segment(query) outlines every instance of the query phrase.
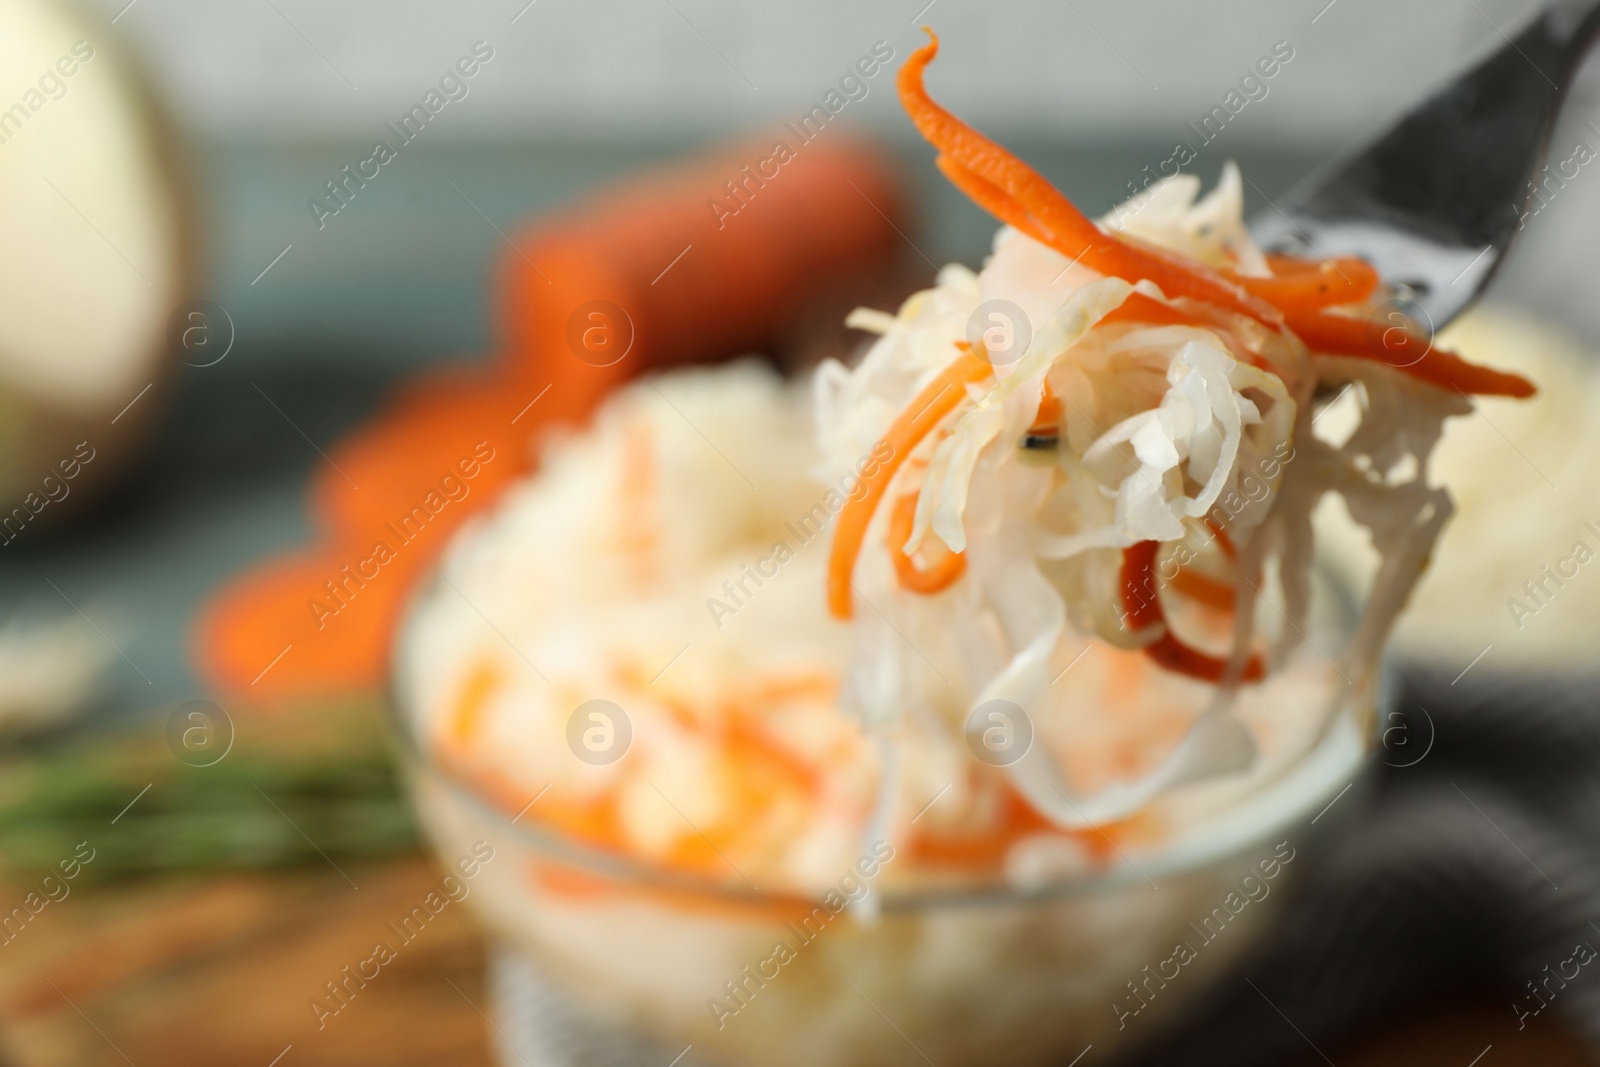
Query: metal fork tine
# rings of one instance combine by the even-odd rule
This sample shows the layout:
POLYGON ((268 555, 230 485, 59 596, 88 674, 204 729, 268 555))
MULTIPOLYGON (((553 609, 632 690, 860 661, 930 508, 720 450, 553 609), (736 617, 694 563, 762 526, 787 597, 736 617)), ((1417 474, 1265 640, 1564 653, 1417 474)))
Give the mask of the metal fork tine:
POLYGON ((1475 300, 1521 227, 1567 85, 1600 28, 1600 0, 1581 0, 1552 6, 1499 49, 1426 100, 1365 147, 1317 175, 1314 184, 1297 188, 1252 222, 1252 234, 1267 249, 1307 255, 1358 256, 1372 262, 1396 288, 1420 326, 1441 327, 1475 300))

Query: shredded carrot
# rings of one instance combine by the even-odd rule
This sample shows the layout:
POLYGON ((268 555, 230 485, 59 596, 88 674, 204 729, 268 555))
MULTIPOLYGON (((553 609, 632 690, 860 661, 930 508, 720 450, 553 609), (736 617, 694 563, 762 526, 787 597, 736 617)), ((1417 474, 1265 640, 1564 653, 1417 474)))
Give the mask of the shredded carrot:
POLYGON ((1536 387, 1522 376, 1470 363, 1453 353, 1433 346, 1431 341, 1399 325, 1383 328, 1364 319, 1330 313, 1290 311, 1286 318, 1290 328, 1314 352, 1379 361, 1423 382, 1465 394, 1494 395, 1524 398, 1534 395, 1536 387))
POLYGON ((455 712, 450 721, 450 741, 459 746, 469 745, 476 737, 482 725, 482 720, 490 698, 503 682, 502 672, 495 661, 486 659, 478 664, 468 676, 456 704, 455 712))
POLYGON ((1326 262, 1355 262, 1366 263, 1352 257, 1330 260, 1321 260, 1274 252, 1264 252, 1264 258, 1271 274, 1275 276, 1295 275, 1320 271, 1326 262))
POLYGON ((936 537, 929 537, 924 551, 934 558, 925 570, 903 548, 911 534, 920 490, 901 494, 891 511, 888 533, 890 557, 902 588, 925 595, 930 595, 948 588, 966 572, 966 554, 953 552, 936 537))
MULTIPOLYGON (((942 153, 936 160, 936 165, 953 184, 977 204, 997 218, 1043 244, 1054 246, 1052 239, 1036 222, 1022 205, 997 185, 942 153)), ((1133 322, 1145 325, 1182 325, 1205 326, 1214 325, 1214 321, 1135 291, 1124 302, 1101 319, 1100 324, 1133 322)))
POLYGON ((859 497, 848 500, 839 513, 830 552, 827 577, 829 610, 836 619, 849 619, 852 615, 851 584, 855 565, 872 518, 893 477, 917 446, 937 424, 966 398, 965 386, 985 380, 993 373, 991 364, 974 354, 965 341, 956 343, 961 353, 925 387, 899 415, 879 444, 886 445, 889 455, 870 476, 862 476, 865 492, 859 497))
POLYGON ((1047 378, 1043 383, 1043 388, 1040 403, 1028 432, 1032 436, 1053 436, 1058 434, 1064 411, 1061 399, 1047 378))
POLYGON ((1244 315, 1270 328, 1281 329, 1284 321, 1280 310, 1234 281, 1198 262, 1126 234, 1112 236, 1115 255, 1103 256, 1093 253, 1084 257, 1083 262, 1108 275, 1135 282, 1144 279, 1154 282, 1169 299, 1189 298, 1244 315))
POLYGON ((1074 207, 1068 199, 1027 164, 950 113, 928 95, 923 82, 924 70, 937 54, 939 41, 931 29, 925 27, 931 42, 913 53, 898 73, 897 88, 905 110, 924 137, 949 159, 939 166, 962 189, 1001 218, 1072 259, 1103 274, 1135 281, 1148 278, 1170 297, 1186 296, 1217 304, 1276 328, 1282 321, 1277 310, 1236 283, 1205 267, 1133 239, 1107 234, 1074 207), (982 181, 970 180, 962 171, 982 181))
POLYGON ((978 826, 955 828, 937 826, 932 820, 913 827, 906 844, 909 854, 919 866, 954 868, 970 873, 1000 868, 1016 843, 1028 837, 1050 835, 1074 840, 1085 849, 1094 865, 1104 865, 1116 852, 1115 840, 1123 836, 1131 824, 1129 820, 1072 830, 1058 828, 1040 813, 1006 781, 1001 781, 995 801, 994 821, 978 826))
POLYGON ((923 83, 924 70, 938 52, 938 36, 925 26, 931 42, 912 54, 897 75, 897 88, 903 106, 921 134, 954 164, 976 175, 1010 198, 1040 230, 1061 239, 1077 238, 1079 244, 1085 247, 1106 245, 1110 240, 1060 193, 1027 164, 950 113, 928 95, 923 83))
MULTIPOLYGON (((1234 586, 1180 566, 1171 581, 1174 590, 1195 601, 1220 610, 1233 610, 1237 600, 1237 592, 1234 586)), ((1226 559, 1232 561, 1237 560, 1237 550, 1223 526, 1209 516, 1202 521, 1213 536, 1213 541, 1226 559)))
MULTIPOLYGON (((1143 650, 1151 659, 1164 669, 1214 684, 1221 681, 1226 667, 1225 661, 1188 646, 1168 631, 1143 650)), ((1251 683, 1260 681, 1265 675, 1264 663, 1258 655, 1253 655, 1247 663, 1241 676, 1243 682, 1251 683)))
MULTIPOLYGON (((1161 541, 1147 540, 1124 549, 1122 576, 1122 597, 1130 628, 1136 631, 1165 623, 1164 633, 1142 650, 1154 661, 1165 669, 1214 683, 1221 681, 1226 671, 1226 661, 1188 646, 1177 637, 1167 622, 1156 585, 1155 564, 1161 541)), ((1242 671, 1241 680, 1247 682, 1259 681, 1265 674, 1265 665, 1259 655, 1252 655, 1242 671)))
POLYGON ((1170 582, 1173 589, 1184 596, 1208 607, 1223 611, 1232 610, 1236 604, 1236 591, 1233 586, 1197 572, 1187 567, 1179 567, 1170 582))
MULTIPOLYGON (((1324 308, 1363 301, 1375 293, 1380 280, 1369 264, 1349 258, 1313 262, 1284 256, 1270 256, 1271 278, 1251 278, 1228 271, 1219 272, 1132 237, 1106 233, 1026 163, 943 108, 926 91, 923 75, 938 51, 938 37, 927 27, 930 43, 912 53, 898 74, 897 89, 908 116, 927 140, 940 150, 938 168, 976 203, 1010 225, 1102 275, 1154 282, 1169 299, 1188 297, 1248 316, 1271 328, 1289 327, 1314 351, 1384 360, 1397 369, 1435 385, 1477 395, 1531 396, 1535 388, 1522 377, 1469 364, 1451 353, 1423 348, 1429 342, 1405 330, 1376 331, 1359 320, 1321 313, 1324 308)), ((1139 308, 1168 323, 1176 317, 1168 305, 1136 295, 1104 321, 1136 321, 1139 308)))
POLYGON ((1205 327, 1213 325, 1197 315, 1183 309, 1147 296, 1141 293, 1135 292, 1130 294, 1123 304, 1100 319, 1098 325, 1122 323, 1133 323, 1143 325, 1179 325, 1205 327))
POLYGON ((1047 246, 1053 243, 1048 233, 1029 213, 1025 207, 1002 188, 986 178, 961 164, 948 155, 942 153, 935 158, 935 166, 960 190, 981 207, 997 218, 1047 246))
POLYGON ((1321 260, 1302 260, 1289 257, 1275 256, 1268 259, 1275 273, 1267 278, 1229 274, 1246 290, 1287 312, 1292 310, 1309 311, 1364 301, 1378 289, 1380 279, 1375 269, 1364 261, 1352 258, 1321 260))
POLYGON ((1335 257, 1324 259, 1303 257, 1267 251, 1264 255, 1271 276, 1277 278, 1288 278, 1316 276, 1333 270, 1344 276, 1348 282, 1358 282, 1358 276, 1368 277, 1376 284, 1380 280, 1375 268, 1365 260, 1353 256, 1335 257))
MULTIPOLYGON (((719 876, 727 874, 727 850, 741 844, 741 836, 771 827, 773 817, 789 817, 819 794, 820 772, 770 735, 757 715, 730 714, 722 722, 716 761, 711 771, 720 787, 733 793, 727 810, 735 816, 702 825, 703 832, 685 833, 651 856, 653 862, 673 870, 719 876)), ((481 751, 471 751, 443 737, 438 750, 440 761, 451 773, 466 781, 507 815, 528 812, 528 818, 596 848, 622 857, 634 853, 617 788, 579 795, 557 788, 531 811, 527 791, 481 751)))

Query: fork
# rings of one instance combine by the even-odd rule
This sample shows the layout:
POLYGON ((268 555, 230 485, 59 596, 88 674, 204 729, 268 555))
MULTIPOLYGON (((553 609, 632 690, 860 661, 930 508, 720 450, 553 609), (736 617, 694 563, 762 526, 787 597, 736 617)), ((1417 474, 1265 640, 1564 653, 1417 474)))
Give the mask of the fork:
POLYGON ((1575 72, 1600 30, 1600 0, 1563 0, 1544 10, 1514 39, 1432 95, 1368 145, 1307 180, 1251 222, 1251 235, 1267 250, 1319 257, 1356 256, 1370 262, 1391 285, 1393 300, 1415 324, 1432 334, 1475 302, 1502 261, 1537 196, 1561 175, 1541 178, 1553 125, 1575 72))

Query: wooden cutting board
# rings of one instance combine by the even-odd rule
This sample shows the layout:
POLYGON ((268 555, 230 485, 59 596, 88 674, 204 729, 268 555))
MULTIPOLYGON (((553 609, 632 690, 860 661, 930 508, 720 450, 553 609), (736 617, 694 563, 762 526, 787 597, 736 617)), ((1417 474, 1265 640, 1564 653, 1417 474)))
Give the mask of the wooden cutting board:
MULTIPOLYGON (((388 919, 408 913, 444 876, 432 862, 420 856, 372 867, 345 867, 350 880, 330 868, 283 874, 239 874, 78 892, 47 906, 0 953, 0 1041, 15 1067, 247 1065, 289 1067, 348 1065, 487 1067, 491 1064, 486 1037, 483 942, 466 909, 451 904, 320 1029, 310 1004, 343 969, 369 957, 388 919)), ((0 897, 7 908, 27 891, 22 887, 0 897)))
MULTIPOLYGON (((382 864, 279 874, 238 874, 132 883, 109 889, 79 890, 40 911, 0 952, 0 1044, 7 1067, 445 1067, 492 1067, 483 980, 484 942, 468 911, 451 904, 320 1029, 310 999, 326 993, 325 984, 370 955, 388 920, 411 911, 444 875, 430 859, 415 856, 382 864)), ((1543 1017, 1518 1032, 1508 1002, 1489 997, 1448 1004, 1376 1039, 1321 1050, 1341 1067, 1497 1067, 1577 1067, 1586 1061, 1581 1043, 1557 1017, 1543 1017)), ((0 886, 0 909, 19 903, 29 887, 0 886)), ((1304 1064, 1327 1062, 1308 1046, 1304 1064)))

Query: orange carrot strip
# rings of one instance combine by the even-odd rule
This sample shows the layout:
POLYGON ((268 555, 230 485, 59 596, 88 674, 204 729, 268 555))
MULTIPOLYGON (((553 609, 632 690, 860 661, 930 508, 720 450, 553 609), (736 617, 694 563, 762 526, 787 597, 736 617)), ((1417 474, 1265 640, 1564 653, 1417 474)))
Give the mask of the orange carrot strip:
MULTIPOLYGON (((1147 540, 1124 549, 1122 573, 1122 596, 1127 619, 1132 630, 1141 630, 1166 621, 1156 584, 1155 565, 1161 542, 1147 540)), ((1188 646, 1177 637, 1168 623, 1165 633, 1143 650, 1152 660, 1165 669, 1214 683, 1221 681, 1227 666, 1226 661, 1188 646)), ((1252 655, 1243 670, 1241 680, 1247 682, 1259 681, 1265 674, 1265 664, 1259 655, 1252 655)))
POLYGON ((964 341, 958 344, 962 353, 942 371, 908 404, 879 443, 887 447, 889 455, 872 474, 861 477, 866 491, 859 497, 849 499, 840 511, 830 549, 827 578, 829 611, 840 620, 852 617, 851 579, 871 520, 892 479, 919 442, 950 412, 966 399, 965 385, 980 382, 992 375, 992 365, 972 353, 964 341))
MULTIPOLYGON (((1364 301, 1378 289, 1380 279, 1375 269, 1364 261, 1352 257, 1319 261, 1291 260, 1297 265, 1280 271, 1275 267, 1273 276, 1264 278, 1229 274, 1242 288, 1284 310, 1314 310, 1364 301)), ((1286 257, 1276 257, 1271 262, 1282 263, 1286 257)))
POLYGON ((1469 363, 1454 353, 1433 347, 1430 341, 1400 327, 1381 328, 1364 319, 1328 313, 1291 311, 1286 317, 1287 325, 1313 352, 1378 361, 1419 380, 1447 389, 1456 389, 1465 394, 1493 395, 1527 398, 1537 391, 1532 383, 1519 375, 1469 363))
POLYGON ((1214 325, 1196 315, 1138 292, 1130 294, 1123 304, 1100 319, 1098 325, 1121 323, 1132 323, 1144 325, 1180 325, 1206 327, 1214 325))
POLYGON ((1224 611, 1233 609, 1236 603, 1236 589, 1226 583, 1198 573, 1186 567, 1180 567, 1169 582, 1175 591, 1205 606, 1224 611))
MULTIPOLYGON (((1420 380, 1470 393, 1529 397, 1534 386, 1519 376, 1468 364, 1450 352, 1422 350, 1423 340, 1402 331, 1388 330, 1375 341, 1358 321, 1320 314, 1322 308, 1364 300, 1377 290, 1378 276, 1371 266, 1355 259, 1308 261, 1277 255, 1268 259, 1276 275, 1263 279, 1216 272, 1134 238, 1104 233, 1031 167, 948 112, 926 93, 924 72, 938 51, 938 37, 929 29, 930 43, 914 52, 898 74, 897 88, 906 111, 923 136, 942 151, 937 165, 962 191, 995 216, 1099 273, 1132 281, 1149 279, 1171 298, 1187 297, 1239 312, 1273 328, 1287 325, 1314 349, 1334 354, 1381 359, 1420 380)), ((1106 321, 1171 321, 1173 313, 1152 310, 1160 301, 1120 308, 1106 321), (1136 318, 1141 309, 1162 317, 1158 320, 1136 318)))
POLYGON ((1156 593, 1154 569, 1160 542, 1143 540, 1125 549, 1122 572, 1122 596, 1128 627, 1135 632, 1164 621, 1164 613, 1156 593))
POLYGON ((937 536, 928 538, 928 552, 934 556, 934 562, 925 570, 904 549, 904 545, 911 535, 920 490, 900 495, 891 511, 888 533, 890 557, 901 585, 908 590, 925 595, 940 592, 958 580, 966 571, 965 553, 952 552, 937 536))
MULTIPOLYGON (((1186 296, 1215 303, 1275 327, 1282 321, 1276 309, 1218 273, 1149 245, 1106 233, 1074 207, 1069 200, 1027 164, 950 113, 929 96, 922 81, 926 67, 938 52, 938 37, 928 28, 930 43, 914 52, 898 73, 897 87, 903 106, 921 134, 950 159, 940 167, 948 176, 956 166, 965 169, 1009 196, 1016 204, 1000 217, 1032 235, 1042 234, 1053 248, 1103 274, 1135 281, 1148 278, 1170 297, 1186 296), (1027 225, 1019 224, 1016 217, 1020 212, 1027 225)), ((986 206, 997 198, 987 190, 974 198, 986 206)), ((957 186, 969 192, 976 183, 963 180, 957 186)))
POLYGON ((1104 255, 1092 249, 1081 261, 1104 274, 1132 281, 1146 279, 1155 283, 1169 299, 1187 298, 1214 305, 1246 316, 1270 328, 1281 329, 1284 322, 1280 310, 1268 302, 1256 296, 1235 281, 1192 259, 1127 235, 1113 235, 1113 252, 1104 255))
MULTIPOLYGON (((1144 648, 1145 653, 1160 666, 1175 673, 1181 673, 1214 684, 1220 682, 1226 670, 1226 661, 1195 649, 1183 643, 1169 630, 1156 641, 1144 648)), ((1260 681, 1265 675, 1264 663, 1259 655, 1252 655, 1241 674, 1241 681, 1251 683, 1260 681)))
POLYGON ((1346 260, 1326 260, 1309 258, 1267 251, 1264 255, 1269 271, 1276 276, 1298 274, 1320 270, 1324 263, 1335 261, 1342 262, 1346 260))
POLYGON ((1027 431, 1030 436, 1052 436, 1058 434, 1064 410, 1061 399, 1047 379, 1044 380, 1040 403, 1033 422, 1027 431))
MULTIPOLYGON (((924 70, 938 52, 938 37, 928 28, 930 43, 912 53, 897 75, 897 89, 906 112, 923 136, 949 158, 949 163, 971 172, 1002 191, 1035 220, 1040 228, 1058 238, 1077 238, 1079 245, 1107 244, 1110 239, 1030 166, 950 113, 928 95, 923 82, 924 70)), ((948 174, 949 166, 940 166, 948 174)))
POLYGON ((993 808, 985 807, 993 817, 978 826, 942 827, 929 820, 912 828, 906 844, 915 864, 974 872, 1001 868, 1014 843, 1023 838, 1045 833, 1077 841, 1089 854, 1095 864, 1102 865, 1115 857, 1116 839, 1125 836, 1129 822, 1123 821, 1073 830, 1061 830, 1042 815, 1006 780, 1002 780, 997 794, 983 794, 993 797, 993 808))
POLYGON ((1269 270, 1274 277, 1288 277, 1314 275, 1335 267, 1344 273, 1369 273, 1376 279, 1376 270, 1367 261, 1354 257, 1308 258, 1272 252, 1267 252, 1265 258, 1269 270))
POLYGON ((476 666, 468 676, 457 699, 454 713, 449 721, 449 743, 465 748, 475 739, 480 728, 490 700, 503 681, 501 670, 493 660, 485 660, 476 666))
MULTIPOLYGON (((956 187, 993 216, 1046 245, 1054 244, 1051 239, 1021 205, 1003 189, 942 153, 936 160, 936 165, 956 187)), ((1100 320, 1101 324, 1129 322, 1151 325, 1211 325, 1205 319, 1138 292, 1129 295, 1123 304, 1100 320)))
POLYGON ((1043 244, 1049 245, 1053 243, 1047 231, 1029 214, 1028 210, 1006 191, 986 178, 962 165, 942 152, 935 160, 935 165, 956 187, 982 208, 1001 221, 1010 225, 1043 244))
MULTIPOLYGON (((1177 306, 1135 292, 1130 295, 1124 303, 1102 318, 1097 325, 1116 324, 1134 324, 1144 326, 1176 325, 1223 331, 1225 337, 1234 334, 1227 319, 1228 313, 1213 305, 1190 300, 1183 306, 1177 306)), ((1280 369, 1268 362, 1260 353, 1242 345, 1236 339, 1230 344, 1225 340, 1234 358, 1275 375, 1280 374, 1280 369)))

